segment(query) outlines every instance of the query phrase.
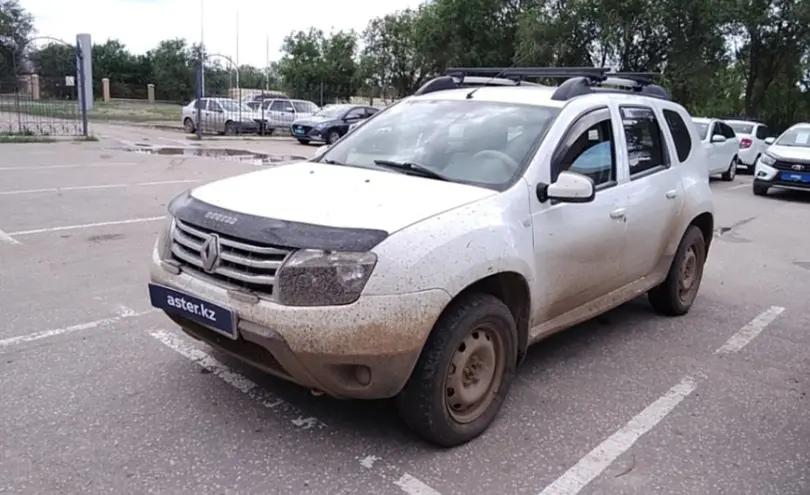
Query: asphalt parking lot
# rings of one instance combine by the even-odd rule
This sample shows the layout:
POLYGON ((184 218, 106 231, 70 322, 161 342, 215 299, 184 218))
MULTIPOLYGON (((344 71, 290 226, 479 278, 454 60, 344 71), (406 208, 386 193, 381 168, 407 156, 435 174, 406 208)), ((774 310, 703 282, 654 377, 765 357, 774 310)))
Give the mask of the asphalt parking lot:
MULTIPOLYGON (((100 142, 3 145, 0 154, 0 424, 0 493, 378 494, 441 495, 706 494, 802 495, 810 493, 810 381, 810 317, 806 311, 810 282, 810 195, 772 192, 768 198, 753 197, 749 175, 739 175, 733 183, 715 182, 717 229, 698 300, 685 318, 661 318, 641 299, 544 342, 530 352, 498 420, 484 436, 460 448, 442 451, 420 442, 399 422, 390 403, 342 402, 319 396, 256 372, 183 335, 165 316, 150 309, 146 290, 148 261, 168 200, 192 185, 256 169, 254 165, 197 157, 157 156, 121 151, 122 142, 165 141, 184 139, 147 131, 110 130, 100 142)), ((305 148, 283 140, 255 145, 284 154, 305 148)))

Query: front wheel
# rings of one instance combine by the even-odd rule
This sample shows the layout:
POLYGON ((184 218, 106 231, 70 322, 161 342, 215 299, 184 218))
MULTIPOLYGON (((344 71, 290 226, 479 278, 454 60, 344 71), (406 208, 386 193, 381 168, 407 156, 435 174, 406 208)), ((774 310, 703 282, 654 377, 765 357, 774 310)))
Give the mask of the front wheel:
POLYGON ((235 123, 231 121, 229 121, 225 123, 224 134, 227 136, 234 136, 237 132, 237 128, 235 123))
POLYGON ((515 320, 504 303, 493 296, 485 294, 473 294, 451 304, 436 324, 430 335, 408 382, 396 401, 400 417, 409 427, 427 441, 443 447, 453 447, 470 441, 488 429, 501 407, 514 377, 517 360, 517 333, 515 320))
POLYGON ((766 186, 754 183, 753 186, 753 194, 759 196, 766 196, 768 193, 769 188, 766 186))
POLYGON ((299 144, 308 145, 310 144, 310 140, 302 139, 298 139, 299 144))
POLYGON ((196 128, 192 119, 190 118, 185 118, 183 124, 185 132, 189 134, 193 134, 196 130, 196 128))
POLYGON ((686 314, 690 309, 697 295, 702 278, 706 256, 706 242, 700 229, 692 224, 687 230, 682 239, 678 248, 666 279, 648 292, 648 298, 654 310, 664 315, 671 316, 680 316, 686 314))
POLYGON ((340 139, 340 134, 336 131, 330 131, 328 135, 326 140, 326 144, 330 145, 333 144, 340 139))
POLYGON ((736 156, 732 160, 728 170, 723 173, 721 177, 723 181, 733 181, 736 176, 737 168, 738 165, 736 156))

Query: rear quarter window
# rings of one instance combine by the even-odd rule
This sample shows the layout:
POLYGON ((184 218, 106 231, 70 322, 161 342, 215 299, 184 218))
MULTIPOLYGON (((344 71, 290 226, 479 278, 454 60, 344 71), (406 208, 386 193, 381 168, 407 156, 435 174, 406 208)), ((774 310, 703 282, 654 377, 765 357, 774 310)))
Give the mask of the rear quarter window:
POLYGON ((674 141, 678 158, 680 162, 686 161, 691 154, 692 144, 692 139, 686 123, 678 113, 672 110, 664 109, 663 112, 666 122, 674 141))

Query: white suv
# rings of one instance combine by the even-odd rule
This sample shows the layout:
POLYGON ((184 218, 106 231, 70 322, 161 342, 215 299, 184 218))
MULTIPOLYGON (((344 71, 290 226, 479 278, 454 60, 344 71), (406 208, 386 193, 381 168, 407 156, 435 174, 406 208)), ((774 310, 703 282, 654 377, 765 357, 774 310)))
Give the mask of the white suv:
POLYGON ((765 196, 770 188, 798 190, 806 191, 810 190, 810 123, 803 122, 795 124, 789 128, 776 139, 770 138, 766 140, 769 147, 760 157, 756 165, 756 170, 753 185, 753 194, 765 196))
POLYGON ((461 77, 445 76, 430 81, 415 94, 382 111, 310 161, 276 167, 199 186, 174 199, 152 255, 150 300, 190 335, 234 355, 267 372, 333 397, 367 399, 395 397, 404 421, 425 439, 442 446, 460 445, 485 431, 497 414, 529 345, 646 293, 654 309, 665 315, 687 314, 696 297, 713 232, 713 198, 706 176, 706 156, 689 114, 657 85, 608 77, 606 69, 515 69, 514 75, 569 76, 559 87, 519 84, 466 87, 461 77), (631 85, 636 89, 607 89, 602 83, 631 85))

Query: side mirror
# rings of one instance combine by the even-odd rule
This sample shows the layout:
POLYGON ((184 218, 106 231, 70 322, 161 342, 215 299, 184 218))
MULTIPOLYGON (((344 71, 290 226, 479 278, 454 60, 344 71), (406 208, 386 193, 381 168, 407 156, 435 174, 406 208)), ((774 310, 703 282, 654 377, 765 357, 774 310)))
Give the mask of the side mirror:
POLYGON ((542 203, 549 199, 566 203, 585 203, 593 201, 595 197, 595 186, 593 180, 583 175, 577 173, 566 171, 562 171, 558 176, 557 181, 550 185, 538 184, 537 192, 538 198, 542 203))
POLYGON ((727 138, 723 136, 719 135, 713 135, 711 139, 711 142, 714 143, 725 143, 727 140, 727 138))
POLYGON ((775 138, 773 137, 769 137, 764 140, 764 141, 767 145, 771 145, 775 142, 775 138))

